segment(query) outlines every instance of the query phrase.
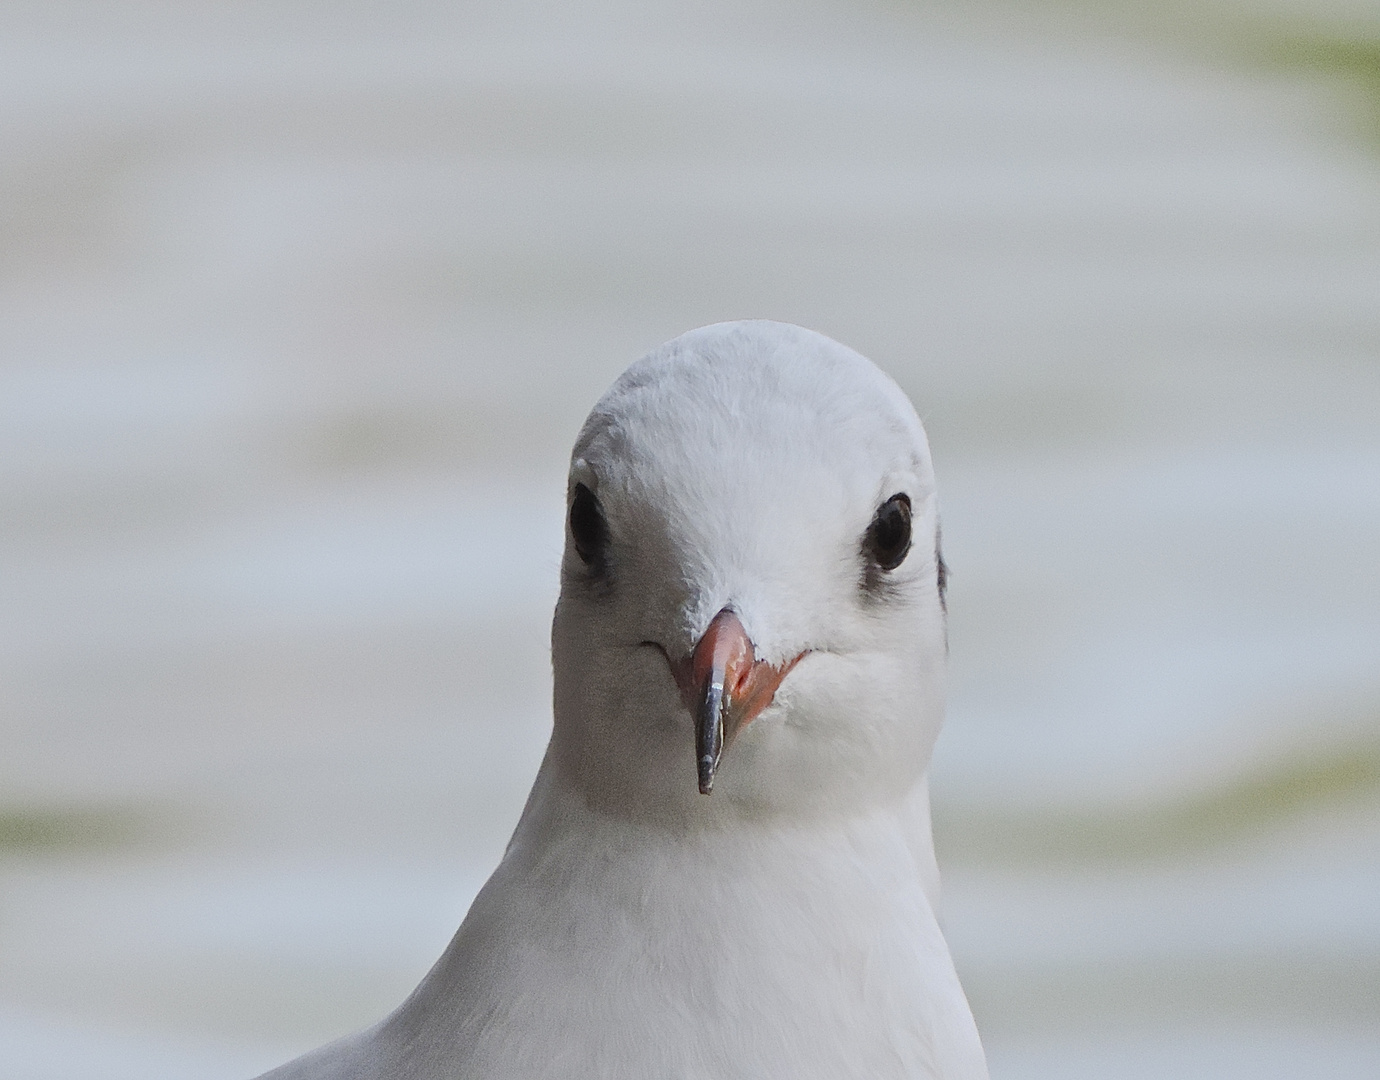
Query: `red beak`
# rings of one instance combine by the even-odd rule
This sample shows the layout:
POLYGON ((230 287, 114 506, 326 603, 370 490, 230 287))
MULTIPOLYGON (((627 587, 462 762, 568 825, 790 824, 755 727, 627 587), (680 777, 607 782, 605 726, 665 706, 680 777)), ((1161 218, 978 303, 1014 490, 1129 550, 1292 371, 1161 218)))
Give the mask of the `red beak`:
POLYGON ((721 754, 739 730, 770 704, 780 683, 805 653, 778 667, 755 658, 755 648, 736 614, 728 607, 716 614, 688 660, 676 665, 676 677, 686 704, 695 719, 699 792, 710 795, 721 754))

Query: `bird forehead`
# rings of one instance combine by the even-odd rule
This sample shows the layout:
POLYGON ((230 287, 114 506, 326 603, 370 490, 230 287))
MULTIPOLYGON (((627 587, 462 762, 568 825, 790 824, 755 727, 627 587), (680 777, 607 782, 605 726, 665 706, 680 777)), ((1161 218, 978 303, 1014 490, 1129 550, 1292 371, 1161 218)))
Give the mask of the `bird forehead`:
POLYGON ((809 501, 839 504, 872 500, 887 474, 928 475, 928 454, 921 426, 904 394, 871 362, 820 335, 782 324, 746 323, 703 328, 667 344, 627 370, 592 413, 576 447, 576 479, 594 483, 610 501, 736 504, 779 508, 809 495, 809 501))

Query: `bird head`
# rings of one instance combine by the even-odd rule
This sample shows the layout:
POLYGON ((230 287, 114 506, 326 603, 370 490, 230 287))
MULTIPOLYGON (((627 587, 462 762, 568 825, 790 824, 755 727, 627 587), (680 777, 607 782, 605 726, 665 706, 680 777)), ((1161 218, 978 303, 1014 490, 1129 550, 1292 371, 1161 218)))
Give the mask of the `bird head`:
POLYGON ((551 761, 590 804, 608 812, 682 823, 745 815, 848 813, 905 795, 926 770, 941 720, 946 652, 942 563, 932 466, 923 427, 903 392, 869 360, 821 335, 782 323, 744 322, 705 327, 676 338, 630 367, 595 406, 576 441, 569 475, 566 547, 553 633, 556 710, 551 761))

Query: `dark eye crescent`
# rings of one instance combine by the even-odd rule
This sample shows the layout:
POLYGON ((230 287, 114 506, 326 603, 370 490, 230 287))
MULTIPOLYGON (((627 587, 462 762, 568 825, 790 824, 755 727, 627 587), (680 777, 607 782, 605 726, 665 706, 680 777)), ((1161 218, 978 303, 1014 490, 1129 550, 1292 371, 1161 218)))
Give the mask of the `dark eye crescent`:
POLYGON ((884 571, 893 570, 903 562, 910 550, 912 537, 911 518, 912 507, 907 495, 899 493, 890 498, 879 507, 866 535, 865 548, 878 567, 884 571))
POLYGON ((593 566, 603 561, 609 540, 609 529, 597 499, 591 490, 582 483, 576 483, 569 513, 569 525, 571 537, 577 554, 586 565, 593 566))

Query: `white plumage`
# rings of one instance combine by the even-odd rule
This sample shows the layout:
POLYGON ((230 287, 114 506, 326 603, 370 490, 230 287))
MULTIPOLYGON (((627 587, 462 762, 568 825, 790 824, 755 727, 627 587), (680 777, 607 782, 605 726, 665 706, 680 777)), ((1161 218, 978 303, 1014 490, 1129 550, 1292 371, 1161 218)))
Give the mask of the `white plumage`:
POLYGON ((445 953, 411 997, 384 1022, 272 1072, 272 1080, 439 1080, 443 1078, 935 1078, 971 1080, 987 1077, 981 1045, 935 914, 938 878, 931 838, 927 772, 943 709, 946 646, 933 474, 924 431, 905 395, 868 360, 820 335, 785 324, 751 322, 714 325, 679 337, 629 368, 593 410, 575 445, 570 474, 571 516, 553 633, 555 711, 552 741, 508 850, 445 953), (710 696, 712 650, 740 643, 748 659, 728 662, 724 703, 710 696), (717 767, 696 763, 717 736, 728 742, 717 767), (909 511, 909 548, 894 567, 901 518, 909 511))

